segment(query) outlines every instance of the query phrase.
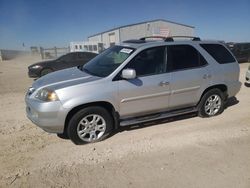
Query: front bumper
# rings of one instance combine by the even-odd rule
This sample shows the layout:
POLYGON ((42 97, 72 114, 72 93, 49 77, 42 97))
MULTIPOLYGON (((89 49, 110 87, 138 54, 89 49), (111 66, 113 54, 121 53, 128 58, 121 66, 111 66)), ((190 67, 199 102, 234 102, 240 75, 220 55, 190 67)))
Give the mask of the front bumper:
POLYGON ((27 94, 25 98, 26 106, 26 114, 29 119, 35 124, 41 128, 45 131, 51 133, 63 133, 64 129, 65 120, 67 113, 67 109, 63 108, 60 101, 48 102, 43 102, 33 98, 30 98, 27 94))
POLYGON ((246 82, 249 83, 250 83, 250 71, 249 69, 246 73, 246 82))

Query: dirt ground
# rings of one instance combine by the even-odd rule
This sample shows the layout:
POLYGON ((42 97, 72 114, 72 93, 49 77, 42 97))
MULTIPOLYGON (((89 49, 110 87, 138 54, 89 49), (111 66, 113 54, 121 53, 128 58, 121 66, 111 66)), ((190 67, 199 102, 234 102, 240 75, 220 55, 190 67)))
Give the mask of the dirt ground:
MULTIPOLYGON (((100 187, 104 188, 109 187, 119 188, 132 187, 174 187, 187 188, 199 187, 204 188, 209 187, 250 188, 250 89, 243 84, 236 100, 230 102, 224 113, 216 117, 204 119, 191 115, 182 116, 139 127, 132 127, 120 130, 111 137, 104 141, 98 143, 79 146, 74 145, 70 140, 63 140, 53 134, 49 134, 38 128, 27 119, 25 113, 24 95, 28 87, 32 84, 33 80, 27 77, 27 66, 39 59, 32 57, 24 57, 10 61, 0 62, 0 187, 100 187)), ((240 64, 241 70, 240 80, 244 83, 248 63, 240 64)))

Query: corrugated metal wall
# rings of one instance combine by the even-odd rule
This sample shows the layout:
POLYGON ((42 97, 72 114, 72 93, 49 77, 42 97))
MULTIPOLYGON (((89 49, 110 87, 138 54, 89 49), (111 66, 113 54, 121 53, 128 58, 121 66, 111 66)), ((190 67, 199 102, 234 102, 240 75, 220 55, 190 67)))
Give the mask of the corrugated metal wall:
POLYGON ((103 33, 92 37, 89 37, 88 40, 94 42, 92 41, 97 41, 102 43, 104 44, 104 48, 106 48, 110 47, 110 43, 113 43, 114 40, 115 44, 119 43, 120 41, 119 29, 115 29, 117 30, 112 30, 108 32, 103 33))
POLYGON ((194 36, 194 28, 179 24, 177 24, 160 20, 159 21, 155 21, 146 23, 137 24, 129 26, 123 27, 99 34, 88 38, 89 41, 96 41, 104 43, 104 47, 106 48, 110 47, 110 43, 112 43, 114 39, 116 44, 117 44, 125 40, 134 39, 138 39, 142 37, 149 36, 158 35, 162 35, 163 32, 168 35, 171 36, 177 35, 182 36, 194 36))
POLYGON ((181 25, 170 23, 161 21, 157 21, 155 22, 151 22, 138 25, 131 26, 129 27, 125 27, 120 29, 120 40, 122 41, 132 39, 136 39, 147 36, 157 35, 161 35, 160 31, 158 30, 164 29, 168 29, 169 31, 169 36, 179 35, 184 36, 194 36, 194 28, 189 27, 181 25))

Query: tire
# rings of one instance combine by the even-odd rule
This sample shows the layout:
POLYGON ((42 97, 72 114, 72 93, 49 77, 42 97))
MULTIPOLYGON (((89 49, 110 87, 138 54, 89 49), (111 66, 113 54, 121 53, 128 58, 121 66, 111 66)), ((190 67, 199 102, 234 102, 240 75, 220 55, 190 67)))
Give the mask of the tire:
POLYGON ((67 128, 67 132, 69 137, 72 141, 74 143, 78 145, 81 144, 91 143, 100 141, 108 137, 112 131, 113 129, 113 123, 114 125, 113 119, 110 114, 107 110, 101 107, 95 106, 91 107, 87 107, 77 112, 70 120, 67 128))
POLYGON ((215 116, 221 114, 224 110, 225 101, 225 97, 222 91, 218 89, 211 89, 205 93, 201 99, 199 104, 198 107, 198 116, 203 117, 210 117, 215 116))
POLYGON ((41 77, 54 71, 48 68, 44 68, 46 69, 41 70, 40 77, 41 77))

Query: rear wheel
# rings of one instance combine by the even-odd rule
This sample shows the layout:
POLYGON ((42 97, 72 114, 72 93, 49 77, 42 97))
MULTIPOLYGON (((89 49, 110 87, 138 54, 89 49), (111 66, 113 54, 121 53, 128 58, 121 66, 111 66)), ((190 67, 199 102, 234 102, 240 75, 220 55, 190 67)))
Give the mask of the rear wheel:
POLYGON ((54 71, 50 70, 52 69, 46 68, 42 70, 40 74, 41 77, 54 71))
POLYGON ((224 99, 225 99, 224 95, 221 90, 217 89, 211 89, 207 93, 206 92, 202 98, 198 107, 198 115, 201 117, 210 117, 215 116, 222 113, 224 110, 224 99))
POLYGON ((113 120, 111 116, 107 111, 107 110, 101 107, 95 106, 91 107, 87 107, 79 111, 74 115, 73 116, 69 122, 68 128, 67 130, 69 138, 76 144, 92 143, 95 142, 100 141, 106 138, 111 132, 113 128, 113 120))

